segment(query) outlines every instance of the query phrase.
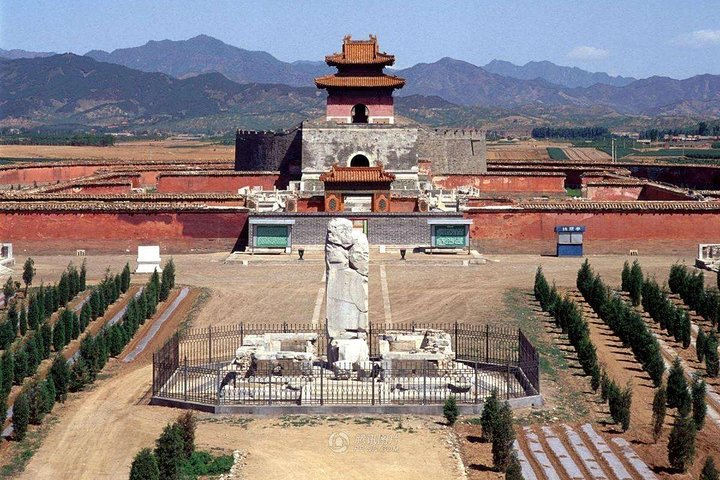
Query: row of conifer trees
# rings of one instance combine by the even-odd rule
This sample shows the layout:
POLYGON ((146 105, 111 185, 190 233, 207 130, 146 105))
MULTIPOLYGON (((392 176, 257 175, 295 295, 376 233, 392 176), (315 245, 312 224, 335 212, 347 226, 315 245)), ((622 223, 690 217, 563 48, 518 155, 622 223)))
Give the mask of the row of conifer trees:
POLYGON ((577 279, 577 287, 585 299, 599 316, 621 340, 623 344, 629 346, 645 371, 647 371, 656 386, 660 385, 665 368, 658 341, 650 331, 640 315, 636 312, 618 295, 613 293, 604 283, 599 275, 594 273, 586 259, 578 272, 577 279))
MULTIPOLYGON (((117 356, 131 340, 139 327, 149 318, 154 315, 161 296, 161 292, 165 292, 165 300, 174 285, 175 278, 174 266, 172 260, 168 263, 170 272, 164 275, 162 281, 156 271, 140 293, 129 301, 127 310, 119 322, 105 327, 95 335, 87 335, 81 342, 78 356, 71 362, 66 361, 59 351, 51 367, 47 380, 34 382, 24 388, 16 400, 15 405, 20 401, 21 415, 17 417, 15 406, 13 413, 13 422, 17 438, 22 439, 29 423, 40 423, 44 415, 50 411, 55 401, 64 401, 68 393, 82 390, 85 386, 94 382, 98 373, 103 369, 110 357, 117 356), (30 412, 39 412, 25 416, 22 409, 27 404, 30 412), (52 392, 54 399, 51 403, 46 392, 52 392)), ((110 305, 130 288, 130 265, 126 265, 122 273, 117 275, 106 275, 105 279, 94 289, 89 301, 84 304, 80 318, 86 320, 78 322, 78 328, 84 325, 80 331, 84 331, 90 321, 102 316, 110 305)), ((59 319, 56 325, 57 329, 68 327, 57 327, 64 322, 59 319)))
POLYGON ((537 268, 535 279, 534 293, 542 309, 554 317, 556 325, 565 333, 576 351, 580 363, 584 371, 591 379, 591 386, 594 392, 601 388, 601 397, 608 403, 611 416, 616 423, 620 424, 625 432, 630 426, 630 412, 632 397, 632 390, 630 386, 622 388, 615 383, 600 366, 597 358, 596 349, 591 340, 588 326, 577 304, 567 296, 563 298, 559 295, 555 286, 550 287, 540 267, 537 268))
POLYGON ((705 289, 704 271, 690 271, 687 266, 680 264, 674 264, 671 268, 668 283, 671 292, 679 295, 690 309, 694 310, 706 320, 710 322, 713 327, 717 327, 720 316, 720 293, 717 289, 720 288, 720 274, 718 275, 718 288, 713 288, 705 289))
POLYGON ((80 270, 71 264, 67 268, 62 274, 58 284, 48 286, 42 285, 33 293, 29 295, 26 308, 25 302, 11 301, 5 321, 0 326, 0 350, 7 350, 19 335, 24 337, 28 330, 37 331, 39 326, 43 324, 55 312, 63 307, 79 293, 86 289, 86 269, 84 261, 80 270))

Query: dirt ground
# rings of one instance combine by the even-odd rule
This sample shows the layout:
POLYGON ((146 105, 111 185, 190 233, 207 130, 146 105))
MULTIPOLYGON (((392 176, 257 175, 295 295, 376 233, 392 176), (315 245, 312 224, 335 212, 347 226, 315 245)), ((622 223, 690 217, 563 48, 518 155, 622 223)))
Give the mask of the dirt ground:
POLYGON ((157 141, 118 142, 114 146, 106 147, 80 146, 58 146, 0 145, 0 157, 21 158, 56 159, 93 159, 126 160, 223 160, 233 161, 234 156, 234 145, 219 145, 196 141, 176 139, 157 141))
MULTIPOLYGON (((197 287, 151 342, 146 352, 128 365, 113 359, 100 380, 88 391, 72 395, 66 404, 57 406, 54 414, 58 419, 20 477, 32 479, 126 478, 132 458, 140 448, 151 446, 163 427, 180 413, 174 409, 146 405, 151 381, 151 354, 189 314, 192 326, 287 322, 308 323, 316 314, 316 299, 321 298, 323 267, 320 252, 306 252, 306 259, 255 258, 248 267, 238 263, 225 263, 226 254, 176 255, 177 284, 197 287)), ((486 265, 461 266, 466 256, 431 257, 412 253, 404 263, 391 254, 373 254, 370 276, 370 316, 380 322, 386 316, 380 270, 385 270, 392 322, 470 322, 522 327, 544 343, 538 348, 554 369, 543 371, 544 407, 516 413, 521 422, 547 422, 576 419, 567 412, 582 404, 588 419, 603 415, 588 399, 581 378, 573 386, 564 384, 569 369, 553 356, 558 347, 537 318, 529 295, 537 265, 542 265, 547 277, 562 287, 572 288, 582 259, 511 255, 489 257, 486 265)), ((256 418, 202 415, 197 437, 200 447, 228 452, 237 449, 249 452, 242 473, 246 478, 376 478, 463 478, 459 469, 454 437, 438 418, 407 417, 401 418, 328 418, 306 417, 256 418), (336 451, 338 438, 347 440, 347 451, 336 451)), ((471 449, 464 448, 465 464, 473 479, 498 478, 489 468, 487 447, 471 444, 471 449)), ((108 268, 118 272, 127 261, 134 265, 133 255, 87 256, 88 279, 100 279, 108 268)), ((75 256, 34 256, 39 281, 54 281, 75 256)), ((619 285, 623 256, 592 256, 591 265, 610 283, 619 285)), ((675 257, 640 257, 644 270, 663 282, 675 257)), ((655 452, 636 445, 643 458, 655 452)), ((647 396, 638 392, 638 405, 647 396)), ((133 278, 134 283, 144 283, 145 278, 133 278)))

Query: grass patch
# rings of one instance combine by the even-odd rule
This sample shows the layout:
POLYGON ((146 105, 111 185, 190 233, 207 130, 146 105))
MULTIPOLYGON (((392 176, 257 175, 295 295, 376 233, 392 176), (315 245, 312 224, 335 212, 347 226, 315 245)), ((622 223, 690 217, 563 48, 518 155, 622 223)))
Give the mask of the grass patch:
POLYGON ((200 477, 214 476, 229 472, 233 465, 234 460, 232 455, 222 455, 216 456, 208 452, 202 451, 194 451, 192 455, 181 467, 181 480, 194 480, 200 477))
POLYGON ((556 147, 547 147, 546 149, 550 159, 555 160, 568 160, 568 158, 562 148, 556 147))
POLYGON ((360 425, 371 425, 376 422, 381 422, 389 425, 390 421, 384 418, 374 417, 361 417, 359 418, 355 418, 353 419, 353 423, 360 425))
POLYGON ((29 430, 24 440, 20 442, 12 442, 9 448, 10 452, 10 461, 0 467, 0 478, 12 478, 23 472, 29 462, 35 453, 40 447, 48 434, 51 427, 55 425, 59 420, 57 416, 52 415, 45 418, 42 424, 37 428, 29 430))
POLYGON ((209 416, 207 417, 196 418, 198 423, 216 423, 228 425, 239 426, 243 428, 243 429, 247 429, 249 424, 255 419, 248 417, 219 417, 209 416))
POLYGON ((572 197, 580 197, 582 196, 582 192, 580 188, 565 188, 567 196, 572 197))
POLYGON ((280 423, 276 425, 282 427, 280 428, 313 426, 319 425, 321 422, 318 417, 301 415, 284 415, 280 417, 280 423))

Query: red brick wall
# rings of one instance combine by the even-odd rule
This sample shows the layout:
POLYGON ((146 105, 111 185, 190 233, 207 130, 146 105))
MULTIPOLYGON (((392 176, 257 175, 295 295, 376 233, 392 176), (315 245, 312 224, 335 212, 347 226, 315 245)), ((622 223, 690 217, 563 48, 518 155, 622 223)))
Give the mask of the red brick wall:
POLYGON ((418 211, 417 204, 417 198, 405 198, 391 197, 390 208, 390 212, 414 212, 418 211))
POLYGON ((603 201, 624 200, 638 200, 643 190, 643 185, 623 186, 609 186, 595 185, 586 187, 586 198, 593 200, 603 201))
POLYGON ((368 109, 370 117, 381 116, 394 116, 393 100, 392 96, 386 94, 374 95, 355 95, 347 93, 341 93, 330 95, 327 100, 327 116, 338 117, 349 117, 354 106, 358 104, 364 104, 368 109))
POLYGON ((720 221, 716 212, 675 213, 665 212, 661 214, 653 213, 586 212, 566 213, 562 212, 498 211, 468 211, 465 216, 474 220, 470 235, 474 244, 483 251, 492 252, 551 254, 555 253, 556 237, 554 227, 558 225, 584 225, 587 229, 585 236, 585 253, 590 254, 606 253, 625 254, 631 249, 638 249, 640 254, 680 254, 691 255, 696 252, 698 243, 717 243, 720 238, 720 221))
POLYGON ((96 165, 64 166, 47 166, 42 166, 26 168, 15 168, 4 170, 0 170, 0 184, 15 184, 52 183, 69 180, 76 178, 94 174, 102 166, 96 165))
POLYGON ((448 176, 437 176, 433 177, 433 183, 439 187, 449 189, 461 186, 473 186, 484 192, 521 192, 544 193, 565 193, 564 184, 564 176, 493 175, 450 175, 448 176))
POLYGON ((672 201, 677 200, 688 200, 689 196, 682 192, 678 192, 662 188, 655 185, 646 185, 639 198, 641 200, 668 200, 672 201))
POLYGON ((88 253, 122 251, 136 252, 138 245, 160 245, 163 251, 174 252, 185 252, 202 250, 215 251, 230 251, 239 239, 246 239, 247 212, 149 213, 100 213, 96 212, 70 213, 51 212, 13 213, 0 213, 0 238, 13 243, 16 252, 41 253, 73 253, 77 249, 86 249, 88 253))
POLYGON ((203 192, 226 193, 237 193, 238 189, 244 187, 262 186, 264 190, 271 190, 275 187, 282 188, 279 174, 217 175, 199 175, 185 176, 164 174, 158 177, 157 186, 157 191, 163 193, 194 193, 203 192))

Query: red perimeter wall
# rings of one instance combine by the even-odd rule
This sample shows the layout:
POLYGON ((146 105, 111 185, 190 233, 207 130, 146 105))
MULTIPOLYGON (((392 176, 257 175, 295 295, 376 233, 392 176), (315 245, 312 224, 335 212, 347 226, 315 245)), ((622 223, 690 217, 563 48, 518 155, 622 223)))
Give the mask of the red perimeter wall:
POLYGON ((136 252, 138 245, 160 245, 163 251, 176 252, 187 252, 191 250, 230 251, 237 242, 246 238, 247 212, 242 212, 114 213, 86 212, 38 212, 12 213, 0 212, 0 238, 13 243, 16 252, 49 253, 73 253, 77 249, 86 249, 88 253, 125 251, 136 252))
POLYGON ((473 244, 483 251, 497 253, 521 253, 554 254, 556 247, 556 234, 553 227, 560 225, 583 225, 587 229, 584 236, 585 254, 609 253, 626 255, 630 249, 637 249, 641 255, 656 254, 695 254, 698 243, 718 243, 720 239, 720 217, 717 212, 665 212, 661 213, 641 212, 626 213, 618 212, 550 212, 477 210, 465 213, 466 218, 472 219, 471 237, 473 244))
POLYGON ((173 175, 161 174, 157 180, 157 191, 163 193, 197 193, 202 192, 225 193, 237 193, 239 188, 248 187, 261 186, 265 190, 273 190, 274 187, 282 188, 286 185, 281 185, 280 174, 255 174, 239 175, 235 174, 229 175, 173 175))
POLYGON ((13 168, 0 170, 0 184, 33 184, 33 182, 42 183, 54 183, 58 181, 65 181, 94 174, 99 169, 104 166, 98 165, 55 166, 41 165, 36 167, 22 168, 13 168))
POLYGON ((456 188, 462 186, 472 186, 477 188, 483 192, 504 192, 559 193, 565 193, 565 186, 564 188, 565 177, 561 175, 557 176, 504 175, 483 175, 460 175, 438 176, 433 177, 433 183, 439 187, 447 189, 456 188))

